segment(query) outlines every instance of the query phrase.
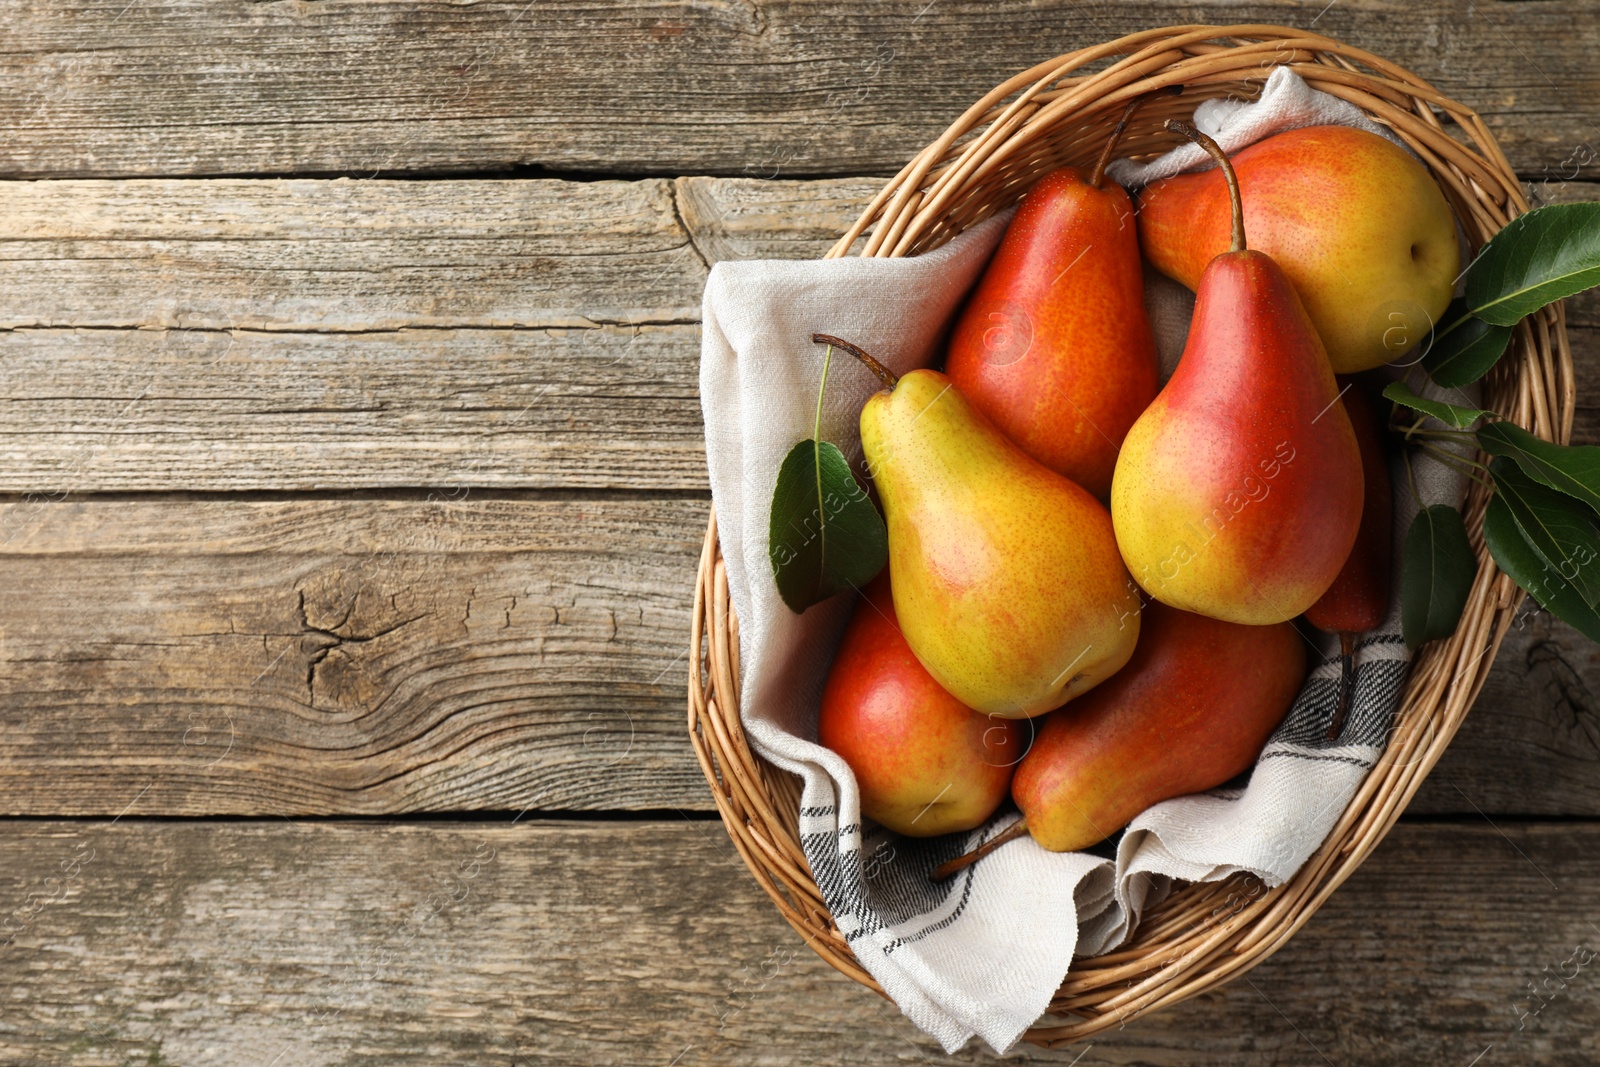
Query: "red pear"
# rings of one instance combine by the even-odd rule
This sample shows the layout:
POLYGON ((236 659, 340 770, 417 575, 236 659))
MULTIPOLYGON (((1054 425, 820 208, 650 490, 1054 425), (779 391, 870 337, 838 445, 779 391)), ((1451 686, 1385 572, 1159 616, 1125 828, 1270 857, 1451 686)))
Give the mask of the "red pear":
POLYGON ((863 814, 896 832, 913 836, 928 836, 974 828, 984 822, 1001 804, 1032 728, 1020 720, 985 716, 968 708, 944 690, 918 661, 899 629, 887 575, 867 586, 849 622, 825 686, 819 718, 819 741, 843 758, 857 776, 863 814))
POLYGON ((1131 201, 1122 187, 1101 177, 1116 138, 1113 134, 1099 163, 1089 172, 1069 167, 1046 174, 1024 197, 991 262, 956 323, 948 349, 946 373, 969 400, 1032 457, 1104 500, 1109 492, 1119 445, 1158 389, 1157 354, 1144 304, 1140 252, 1131 201))
POLYGON ((1343 389, 1342 402, 1359 444, 1364 485, 1362 512, 1356 541, 1333 584, 1304 615, 1317 628, 1332 633, 1360 633, 1380 625, 1389 607, 1392 555, 1392 492, 1382 430, 1372 402, 1353 380, 1343 389))
POLYGON ((1338 737, 1347 714, 1354 680, 1354 635, 1378 626, 1388 612, 1392 563, 1392 492, 1382 430, 1373 403, 1353 380, 1346 384, 1340 397, 1358 440, 1363 470, 1364 496, 1361 521, 1355 543, 1334 583, 1304 615, 1314 627, 1340 635, 1342 669, 1337 708, 1328 730, 1329 739, 1338 737))
POLYGON ((1115 472, 1110 504, 1118 546, 1134 579, 1155 598, 1176 607, 1239 623, 1262 625, 1292 619, 1313 605, 1332 584, 1356 540, 1363 490, 1359 449, 1321 342, 1286 275, 1268 255, 1247 249, 1238 187, 1220 147, 1185 123, 1167 124, 1200 140, 1216 156, 1234 197, 1233 248, 1213 258, 1200 279, 1186 346, 1174 375, 1126 436, 1115 472))
POLYGON ((1294 701, 1306 671, 1305 643, 1290 623, 1247 627, 1151 603, 1145 606, 1139 642, 1129 663, 1108 681, 1047 716, 1013 779, 1010 793, 1025 817, 985 845, 934 870, 933 879, 941 880, 1008 841, 1027 834, 1050 851, 1074 851, 1091 846, 1125 827, 1137 814, 1161 801, 1219 786, 1251 767, 1294 701))
POLYGON ((1069 705, 1050 714, 1016 773, 1011 791, 1035 840, 1050 851, 1076 851, 1103 840, 1156 802, 1219 786, 1251 767, 1298 694, 1306 669, 1305 643, 1289 623, 1253 627, 1220 621, 1153 603, 1145 608, 1140 640, 1132 660, 1117 675, 1069 705))

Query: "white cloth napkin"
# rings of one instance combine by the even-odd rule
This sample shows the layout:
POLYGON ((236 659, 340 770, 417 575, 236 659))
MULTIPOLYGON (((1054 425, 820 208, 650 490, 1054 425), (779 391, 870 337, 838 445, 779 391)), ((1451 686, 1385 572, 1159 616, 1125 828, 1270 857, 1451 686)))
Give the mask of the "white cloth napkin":
MULTIPOLYGON (((939 360, 945 329, 1001 237, 1008 215, 987 221, 928 254, 908 259, 721 262, 712 269, 705 293, 701 384, 710 478, 733 605, 740 622, 744 725, 758 753, 804 779, 800 824, 805 852, 829 908, 858 958, 912 1021, 953 1053, 975 1034, 1003 1054, 1044 1011, 1074 956, 1110 951, 1135 931, 1140 911, 1168 893, 1174 879, 1210 880, 1249 870, 1270 886, 1289 878, 1320 844, 1384 746, 1409 658, 1399 635, 1397 597, 1384 626, 1361 639, 1354 700, 1338 739, 1327 740, 1339 673, 1337 643, 1300 624, 1323 657, 1244 785, 1160 803, 1138 816, 1112 850, 1054 855, 1026 839, 1010 843, 943 885, 932 885, 927 872, 1004 829, 1016 816, 1002 814, 978 831, 930 839, 901 838, 862 821, 856 782, 845 762, 815 742, 819 692, 854 598, 842 596, 795 616, 781 601, 771 574, 767 542, 770 500, 780 461, 795 442, 810 436, 823 352, 809 341, 813 331, 840 335, 861 345, 898 373, 939 360)), ((1215 100, 1200 106, 1195 122, 1230 150, 1296 125, 1335 123, 1374 128, 1353 106, 1309 89, 1294 73, 1279 68, 1256 103, 1215 100)), ((879 382, 851 360, 833 361, 821 429, 861 469, 857 416, 879 382)), ((1173 283, 1152 282, 1147 297, 1168 372, 1187 328, 1188 294, 1173 283)), ((1416 460, 1418 488, 1425 503, 1459 503, 1464 482, 1438 463, 1416 460)), ((1186 146, 1142 168, 1123 162, 1112 174, 1127 183, 1201 162, 1186 146)), ((1396 529, 1400 537, 1417 509, 1397 468, 1396 529)))

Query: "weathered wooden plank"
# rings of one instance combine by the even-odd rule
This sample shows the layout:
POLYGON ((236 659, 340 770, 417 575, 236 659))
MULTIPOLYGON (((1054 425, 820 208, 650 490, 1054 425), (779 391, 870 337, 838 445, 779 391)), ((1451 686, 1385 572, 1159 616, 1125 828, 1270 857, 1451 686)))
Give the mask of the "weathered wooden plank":
POLYGON ((180 0, 21 0, 7 10, 7 63, 0 75, 0 173, 17 176, 441 172, 524 166, 617 173, 842 174, 894 171, 977 98, 1017 71, 1070 50, 1164 24, 1268 22, 1305 26, 1365 47, 1409 67, 1482 113, 1521 170, 1560 167, 1582 143, 1595 144, 1597 81, 1589 47, 1597 25, 1593 6, 1570 0, 1506 7, 1454 0, 1309 3, 1294 1, 1118 4, 895 0, 865 9, 816 0, 711 4, 501 0, 472 4, 337 0, 316 3, 180 0))
POLYGON ((1600 664, 1600 647, 1530 601, 1524 605, 1466 722, 1407 809, 1415 813, 1510 813, 1533 816, 1600 815, 1600 664))
MULTIPOLYGON (((476 491, 447 489, 403 499, 20 499, 0 508, 0 570, 7 578, 7 615, 0 623, 0 815, 115 815, 138 793, 133 815, 370 814, 477 809, 714 809, 684 734, 683 702, 692 582, 708 505, 699 500, 484 497, 476 491)), ((1600 815, 1600 648, 1546 616, 1534 616, 1514 630, 1481 699, 1414 811, 1600 815)))
POLYGON ((883 179, 851 178, 798 181, 694 176, 675 180, 681 221, 693 236, 698 249, 709 262, 748 259, 799 259, 820 257, 848 230, 884 185, 883 179))
POLYGON ((50 326, 302 331, 366 331, 416 327, 588 327, 603 323, 696 322, 706 269, 676 215, 671 181, 374 181, 276 180, 0 182, 0 327, 50 326))
MULTIPOLYGON (((508 181, 184 180, 0 182, 0 329, 55 327, 137 328, 149 331, 367 332, 413 328, 585 328, 697 322, 708 260, 818 257, 849 226, 883 183, 871 177, 794 182, 693 177, 629 182, 508 181)), ((1558 202, 1600 199, 1600 184, 1572 182, 1530 186, 1540 197, 1558 202)), ((1578 323, 1596 326, 1595 299, 1576 302, 1578 323)))
POLYGON ((0 813, 117 814, 137 792, 136 814, 368 813, 481 808, 604 809, 706 807, 710 798, 683 731, 690 590, 709 507, 704 500, 484 499, 463 488, 414 499, 17 501, 0 510, 8 609, 0 625, 0 813))
MULTIPOLYGON (((699 301, 708 262, 728 258, 799 258, 821 254, 879 186, 874 178, 803 182, 689 178, 674 182, 86 181, 0 183, 0 349, 0 492, 382 488, 441 485, 702 489, 705 483, 697 382, 699 301)), ((1600 361, 1600 298, 1574 301, 1574 344, 1587 382, 1600 361)), ((1577 184, 1546 190, 1552 198, 1594 197, 1600 186, 1577 184)), ((1579 433, 1600 440, 1586 406, 1579 433)))
POLYGON ((698 308, 707 268, 677 216, 672 182, 398 182, 222 181, 0 182, 0 393, 10 401, 0 412, 0 490, 299 489, 430 485, 705 487, 697 388, 698 308))
MULTIPOLYGON (((144 1063, 438 1064, 724 1064, 945 1062, 935 1046, 887 1003, 827 968, 780 919, 713 823, 327 824, 142 824, 129 818, 115 825, 18 822, 0 834, 0 906, 10 943, 0 953, 0 998, 7 1006, 0 1044, 5 1062, 90 1066, 144 1063)), ((1600 1003, 1592 959, 1600 944, 1591 916, 1600 905, 1600 830, 1590 825, 1490 827, 1403 825, 1282 952, 1236 983, 1067 1051, 1021 1047, 1005 1062, 1265 1065, 1439 1063, 1589 1064, 1600 1051, 1591 1021, 1600 1003), (1542 1000, 1531 999, 1526 983, 1549 981, 1542 1000)), ((997 1062, 975 1046, 954 1057, 960 1064, 997 1062)))
POLYGON ((294 490, 432 487, 439 489, 589 487, 704 491, 706 475, 698 379, 699 327, 688 325, 540 329, 413 329, 290 334, 253 330, 18 329, 0 336, 0 492, 52 494, 113 491, 294 490))

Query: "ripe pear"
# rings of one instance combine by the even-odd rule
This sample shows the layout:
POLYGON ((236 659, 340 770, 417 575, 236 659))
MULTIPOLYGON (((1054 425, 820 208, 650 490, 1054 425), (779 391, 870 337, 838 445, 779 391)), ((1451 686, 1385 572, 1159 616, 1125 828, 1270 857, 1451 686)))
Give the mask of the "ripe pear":
POLYGON ((1251 767, 1296 698, 1306 671, 1305 643, 1289 623, 1253 627, 1225 622, 1151 603, 1146 606, 1140 643, 1128 665, 1112 679, 1077 702, 1048 715, 1013 780, 1012 796, 1023 813, 1028 834, 1050 851, 1075 851, 1104 840, 1154 803, 1219 786, 1251 767))
POLYGON ((1344 387, 1340 398, 1358 440, 1364 487, 1361 518, 1356 542, 1332 585, 1305 613, 1306 621, 1328 633, 1356 634, 1377 627, 1388 612, 1392 559, 1392 494, 1382 429, 1372 401, 1357 383, 1351 382, 1344 387))
MULTIPOLYGON (((1334 372, 1348 374, 1376 367, 1403 355, 1427 334, 1449 304, 1460 269, 1460 252, 1453 215, 1439 187, 1414 157, 1383 137, 1349 126, 1315 126, 1279 133, 1240 150, 1232 159, 1245 204, 1245 225, 1253 248, 1272 257, 1291 281, 1326 348, 1334 372)), ((1216 168, 1153 182, 1140 193, 1138 224, 1144 255, 1155 268, 1194 290, 1211 260, 1229 248, 1231 203, 1224 175, 1216 168)))
POLYGON ((897 379, 882 371, 887 388, 868 398, 859 417, 863 451, 885 511, 893 598, 901 628, 915 655, 937 682, 970 709, 1004 717, 1029 717, 1055 708, 1104 680, 1127 661, 1138 638, 1138 600, 1117 549, 1109 512, 1083 488, 1032 459, 977 410, 944 374, 922 368, 897 379))
POLYGON ((819 717, 819 741, 843 758, 856 775, 864 815, 897 832, 912 836, 928 836, 971 829, 983 823, 1006 798, 1015 765, 1019 762, 1030 733, 1022 721, 978 715, 945 691, 916 659, 898 626, 887 576, 882 574, 864 590, 847 627, 824 688, 819 717))
POLYGON ((1340 397, 1357 437, 1362 462, 1364 493, 1361 519, 1356 541, 1332 585, 1305 614, 1306 620, 1321 630, 1339 634, 1341 649, 1341 675, 1336 711, 1326 734, 1330 740, 1340 736, 1354 689, 1355 635, 1378 626, 1389 611, 1393 542, 1391 484, 1381 425, 1372 401, 1354 380, 1345 384, 1340 397))
MULTIPOLYGON (((1118 544, 1134 578, 1151 596, 1175 607, 1242 624, 1262 625, 1290 620, 1310 607, 1330 587, 1354 544, 1362 508, 1362 468, 1356 440, 1320 340, 1287 277, 1269 256, 1247 248, 1237 189, 1230 177, 1235 207, 1233 248, 1214 258, 1201 277, 1185 349, 1174 375, 1126 436, 1116 468, 1110 502, 1118 544)), ((1231 176, 1226 158, 1210 139, 1175 121, 1168 124, 1201 137, 1231 176)))
POLYGON ((1118 450, 1126 433, 1158 389, 1157 353, 1143 298, 1143 275, 1132 205, 1124 188, 1101 177, 1117 137, 1113 134, 1096 166, 1086 172, 1070 166, 1047 174, 1024 197, 984 275, 957 320, 948 349, 946 372, 972 403, 1037 461, 1072 479, 1102 500, 1108 495, 1118 450))

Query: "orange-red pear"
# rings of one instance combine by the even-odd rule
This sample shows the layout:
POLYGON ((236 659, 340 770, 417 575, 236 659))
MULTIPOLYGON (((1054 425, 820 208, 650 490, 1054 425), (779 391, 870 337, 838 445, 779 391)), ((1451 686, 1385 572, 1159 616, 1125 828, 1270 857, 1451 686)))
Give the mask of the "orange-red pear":
POLYGON ((1333 584, 1305 614, 1308 623, 1330 633, 1359 633, 1377 627, 1388 612, 1392 561, 1392 490, 1380 423, 1372 402, 1357 383, 1348 382, 1340 398, 1354 430, 1359 445, 1364 487, 1362 515, 1355 543, 1333 584))
POLYGON ((915 658, 898 627, 888 581, 882 575, 863 592, 845 632, 824 689, 819 718, 819 741, 843 758, 856 775, 864 815, 897 832, 917 837, 970 829, 983 823, 1004 800, 1015 767, 1032 729, 1018 720, 988 717, 972 711, 939 686, 915 658))
POLYGON ((1148 593, 1168 605, 1233 622, 1260 625, 1290 620, 1312 606, 1331 585, 1354 544, 1362 508, 1362 468, 1358 446, 1320 340, 1286 275, 1269 256, 1246 248, 1242 210, 1226 159, 1210 139, 1175 121, 1214 150, 1234 191, 1233 248, 1213 258, 1201 276, 1186 346, 1174 375, 1126 436, 1115 472, 1110 504, 1118 545, 1133 577, 1148 593))
POLYGON ((1157 392, 1157 352, 1146 313, 1137 230, 1129 197, 1121 186, 1102 179, 1099 165, 1088 173, 1068 167, 1044 176, 1023 199, 983 277, 958 318, 949 344, 946 372, 972 403, 1034 458, 1104 499, 1109 493, 1117 452, 1127 431, 1157 392))
MULTIPOLYGON (((1271 256, 1292 282, 1322 340, 1334 371, 1351 374, 1398 359, 1423 338, 1448 307, 1460 269, 1460 251, 1453 217, 1443 195, 1422 164, 1397 145, 1371 132, 1344 126, 1315 126, 1279 133, 1240 150, 1231 158, 1244 199, 1245 223, 1252 247, 1271 256)), ((1228 249, 1232 209, 1224 175, 1216 168, 1153 182, 1139 194, 1139 231, 1145 256, 1156 269, 1195 290, 1212 259, 1228 249)))
POLYGON ((1048 715, 1012 783, 1012 795, 1023 813, 1029 834, 1045 848, 1063 852, 1086 848, 1121 829, 1138 814, 1157 802, 1219 786, 1249 768, 1291 705, 1305 676, 1305 642, 1289 622, 1260 627, 1223 622, 1153 603, 1146 606, 1140 642, 1129 664, 1117 675, 1076 702, 1048 715))

